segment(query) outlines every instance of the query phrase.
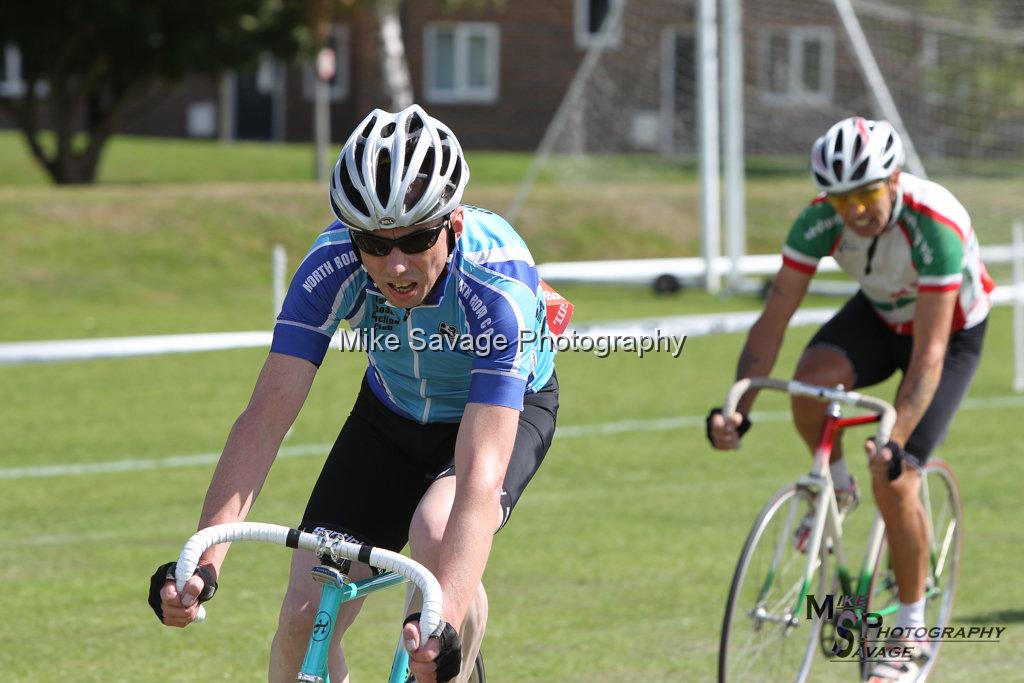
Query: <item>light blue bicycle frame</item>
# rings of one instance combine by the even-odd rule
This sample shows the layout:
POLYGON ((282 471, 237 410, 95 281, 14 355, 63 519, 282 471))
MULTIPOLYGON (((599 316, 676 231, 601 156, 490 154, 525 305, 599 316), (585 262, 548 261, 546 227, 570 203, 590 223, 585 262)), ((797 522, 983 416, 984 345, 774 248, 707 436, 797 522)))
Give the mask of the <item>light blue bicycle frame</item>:
MULTIPOLYGON (((333 636, 338 609, 344 603, 405 582, 405 578, 395 573, 386 573, 356 582, 346 582, 341 572, 329 566, 317 566, 312 569, 313 579, 324 585, 306 653, 297 681, 330 683, 328 671, 328 652, 333 636)), ((388 683, 405 683, 407 677, 408 653, 400 637, 394 656, 388 683)))

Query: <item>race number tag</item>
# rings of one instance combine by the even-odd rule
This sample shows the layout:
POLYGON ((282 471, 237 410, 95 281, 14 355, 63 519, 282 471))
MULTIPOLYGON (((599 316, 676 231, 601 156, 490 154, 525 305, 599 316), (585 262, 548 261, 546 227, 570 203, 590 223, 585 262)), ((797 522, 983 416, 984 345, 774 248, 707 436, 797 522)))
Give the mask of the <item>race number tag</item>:
POLYGON ((540 284, 544 294, 546 306, 546 315, 548 328, 556 336, 563 334, 570 321, 574 307, 571 303, 541 279, 540 284))

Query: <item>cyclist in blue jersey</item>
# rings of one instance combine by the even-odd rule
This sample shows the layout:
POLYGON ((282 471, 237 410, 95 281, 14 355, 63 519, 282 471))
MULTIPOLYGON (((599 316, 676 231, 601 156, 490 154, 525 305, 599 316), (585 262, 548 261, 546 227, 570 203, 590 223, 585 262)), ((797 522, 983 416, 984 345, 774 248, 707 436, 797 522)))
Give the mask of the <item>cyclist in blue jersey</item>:
MULTIPOLYGON (((444 593, 443 631, 420 635, 416 621, 407 621, 403 635, 410 650, 411 668, 421 682, 467 679, 483 634, 487 605, 481 582, 494 533, 503 526, 551 444, 559 401, 552 348, 538 343, 547 330, 543 291, 528 247, 505 220, 492 212, 460 203, 470 174, 457 139, 444 124, 414 105, 395 114, 375 109, 358 125, 343 147, 330 181, 330 204, 338 219, 318 236, 295 274, 274 330, 273 343, 248 405, 233 426, 209 488, 199 527, 244 520, 264 481, 283 438, 296 417, 342 319, 367 353, 368 363, 358 397, 315 483, 301 522, 302 530, 329 529, 359 542, 399 551, 408 543, 413 557, 435 572, 444 593)), ((309 570, 318 560, 310 553, 296 552, 271 654, 270 681, 286 681, 299 669, 317 600, 309 570)), ((228 548, 216 545, 200 560, 200 569, 179 596, 162 566, 154 576, 154 609, 165 624, 184 627, 194 619, 197 606, 215 584, 228 548)), ((337 640, 329 663, 332 681, 347 681, 349 675, 337 640)), ((346 603, 337 619, 337 639, 357 616, 359 603, 346 603)), ((368 566, 357 563, 346 569, 354 580, 370 575, 368 566)))
MULTIPOLYGON (((831 255, 861 288, 812 338, 798 362, 794 378, 811 384, 842 385, 849 390, 878 383, 900 370, 903 375, 895 401, 898 416, 889 442, 877 452, 872 441, 867 444, 875 500, 884 519, 900 601, 895 627, 914 630, 924 625, 924 596, 928 559, 928 524, 918 496, 921 466, 944 437, 979 363, 994 284, 986 271, 967 211, 945 187, 901 171, 905 152, 899 135, 888 122, 852 117, 834 124, 811 148, 811 172, 820 193, 793 223, 783 249, 783 266, 772 284, 762 315, 752 327, 737 365, 737 379, 770 374, 790 319, 802 301, 820 258, 831 255)), ((736 448, 747 427, 754 396, 748 393, 732 416, 713 408, 707 419, 707 435, 716 449, 736 448)), ((918 642, 911 661, 880 661, 871 670, 871 680, 914 681, 930 651, 928 642, 918 642)), ((824 418, 820 403, 810 398, 793 398, 792 407, 796 428, 813 450, 824 418)), ((841 514, 851 511, 860 497, 837 442, 830 467, 841 514)), ((794 541, 801 552, 806 547, 812 520, 808 518, 799 527, 794 541)))

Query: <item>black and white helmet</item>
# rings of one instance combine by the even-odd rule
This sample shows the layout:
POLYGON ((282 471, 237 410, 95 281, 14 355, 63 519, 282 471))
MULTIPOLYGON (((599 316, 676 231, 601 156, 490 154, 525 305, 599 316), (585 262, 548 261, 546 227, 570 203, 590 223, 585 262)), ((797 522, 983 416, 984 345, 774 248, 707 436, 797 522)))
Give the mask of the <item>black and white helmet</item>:
POLYGON ((903 144, 898 134, 891 124, 883 120, 875 121, 856 116, 838 122, 813 144, 811 152, 811 175, 820 189, 828 193, 842 193, 874 181, 886 178, 903 165, 905 156, 903 144))
POLYGON ((416 104, 396 113, 375 109, 356 128, 342 149, 330 181, 330 199, 332 210, 341 221, 353 228, 368 231, 419 224, 446 215, 459 206, 469 175, 460 144, 447 126, 430 116, 416 104))

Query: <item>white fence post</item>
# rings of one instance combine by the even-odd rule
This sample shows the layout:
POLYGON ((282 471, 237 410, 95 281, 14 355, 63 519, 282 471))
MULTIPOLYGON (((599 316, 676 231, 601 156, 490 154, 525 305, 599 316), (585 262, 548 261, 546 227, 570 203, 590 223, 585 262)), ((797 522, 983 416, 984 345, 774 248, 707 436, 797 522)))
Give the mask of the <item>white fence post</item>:
POLYGON ((286 274, 287 254, 284 246, 280 244, 276 244, 273 248, 272 257, 272 271, 273 319, 275 322, 281 310, 286 292, 286 274))

